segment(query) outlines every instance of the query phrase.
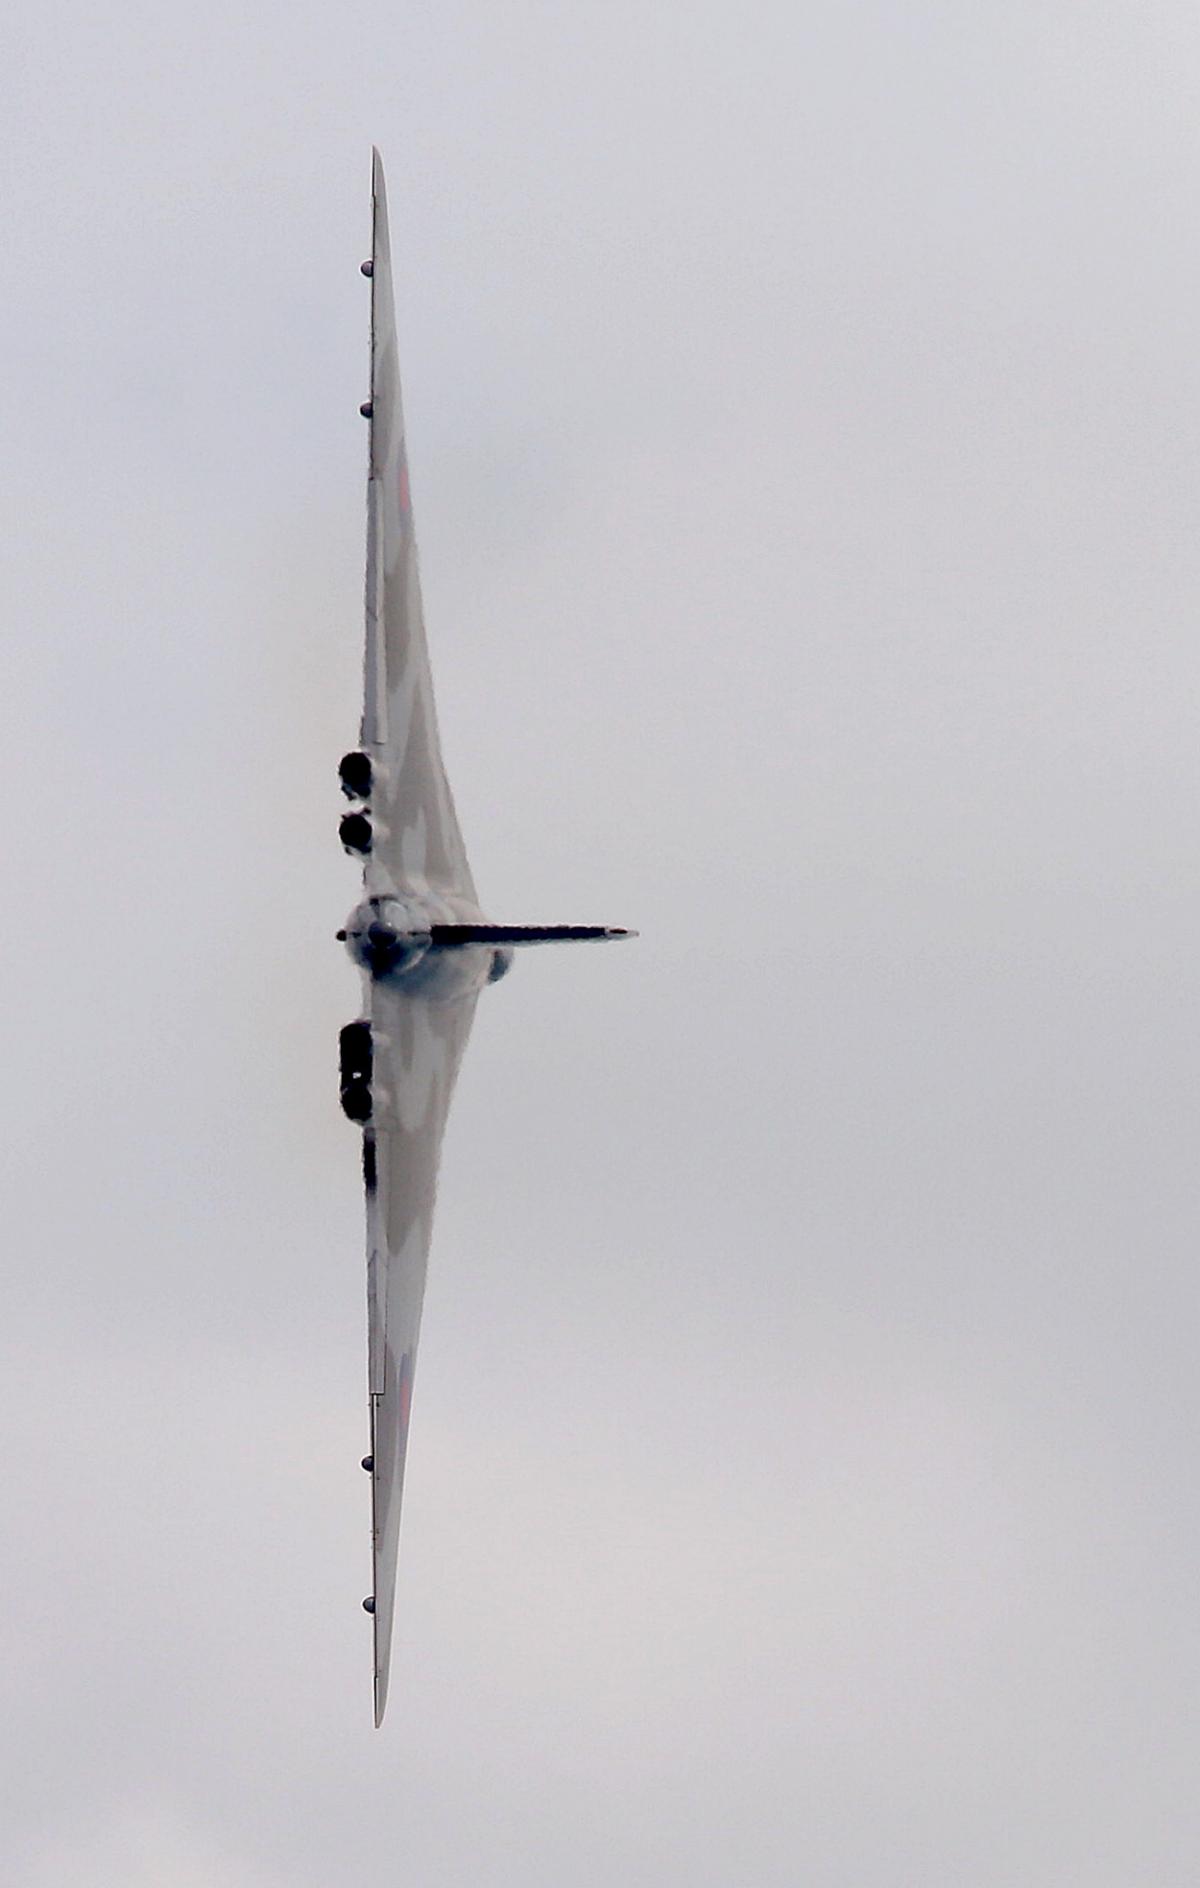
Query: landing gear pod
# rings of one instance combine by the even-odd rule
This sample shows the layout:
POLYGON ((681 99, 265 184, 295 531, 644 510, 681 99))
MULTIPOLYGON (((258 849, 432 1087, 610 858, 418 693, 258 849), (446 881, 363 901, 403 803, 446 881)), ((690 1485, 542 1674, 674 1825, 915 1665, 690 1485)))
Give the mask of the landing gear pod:
POLYGON ((370 1082, 373 1070, 373 1048, 370 1022, 359 1019, 342 1028, 339 1034, 339 1068, 341 1085, 345 1087, 356 1081, 370 1082))
POLYGON ((360 404, 359 411, 363 418, 371 419, 373 415, 373 404, 370 400, 360 404))
POLYGON ((370 1023, 364 1020, 358 1020, 344 1027, 339 1033, 339 1080, 341 1105, 346 1116, 355 1124, 366 1125, 372 1118, 373 1106, 371 1084, 373 1069, 373 1049, 370 1023))
POLYGON ((373 1105, 370 1085, 362 1081, 354 1081, 343 1087, 340 1096, 342 1108, 348 1119, 358 1125, 366 1125, 372 1119, 373 1105))
POLYGON ((373 839, 373 831, 371 821, 367 815, 361 812, 353 812, 343 816, 339 825, 339 836, 346 851, 353 854, 364 855, 371 853, 373 839))
POLYGON ((373 1456, 367 1455, 362 1458, 361 1465, 363 1471, 372 1472, 374 1467, 373 1456))
POLYGON ((373 769, 370 757, 362 752, 356 751, 344 755, 339 764, 339 776, 342 792, 350 799, 367 800, 370 796, 373 783, 373 769))
POLYGON ((363 1599, 362 1604, 363 1609, 366 1613, 374 1615, 375 1610, 375 1597, 372 1595, 363 1599))

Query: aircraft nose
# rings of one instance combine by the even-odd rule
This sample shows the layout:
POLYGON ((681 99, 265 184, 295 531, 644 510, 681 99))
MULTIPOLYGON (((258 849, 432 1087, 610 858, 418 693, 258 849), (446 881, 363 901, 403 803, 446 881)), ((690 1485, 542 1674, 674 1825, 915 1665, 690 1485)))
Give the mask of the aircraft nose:
POLYGON ((399 934, 391 926, 373 921, 367 928, 367 941, 374 950, 385 951, 394 948, 398 941, 399 934))

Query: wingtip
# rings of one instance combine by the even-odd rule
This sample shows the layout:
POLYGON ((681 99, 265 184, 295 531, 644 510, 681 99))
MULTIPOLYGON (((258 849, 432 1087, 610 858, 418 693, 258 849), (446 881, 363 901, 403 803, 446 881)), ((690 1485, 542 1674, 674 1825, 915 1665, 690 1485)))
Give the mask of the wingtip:
POLYGON ((377 1612, 373 1621, 373 1700, 374 1724, 376 1731, 382 1727, 388 1699, 390 1668, 390 1618, 386 1620, 381 1632, 381 1615, 377 1612))

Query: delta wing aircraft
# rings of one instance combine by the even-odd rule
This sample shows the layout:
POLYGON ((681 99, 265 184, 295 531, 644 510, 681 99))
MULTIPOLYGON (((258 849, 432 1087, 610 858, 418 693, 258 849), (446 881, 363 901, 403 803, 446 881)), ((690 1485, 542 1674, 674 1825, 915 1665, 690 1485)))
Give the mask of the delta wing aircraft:
POLYGON ((416 1354, 430 1242, 440 1148, 455 1080, 481 990, 509 970, 515 946, 632 936, 631 932, 594 925, 499 925, 488 922, 479 904, 440 751, 418 576, 398 370, 386 193, 378 151, 373 154, 373 243, 362 272, 371 280, 370 396, 361 409, 370 426, 367 513, 365 680, 360 746, 340 762, 341 788, 352 805, 340 822, 345 850, 362 858, 363 894, 339 936, 363 974, 363 1015, 340 1032, 340 1073, 342 1109, 361 1129, 366 1201, 370 1452, 363 1460, 372 1488, 373 1593, 363 1604, 373 1616, 375 1723, 381 1725, 387 1698, 401 1504, 416 1354))

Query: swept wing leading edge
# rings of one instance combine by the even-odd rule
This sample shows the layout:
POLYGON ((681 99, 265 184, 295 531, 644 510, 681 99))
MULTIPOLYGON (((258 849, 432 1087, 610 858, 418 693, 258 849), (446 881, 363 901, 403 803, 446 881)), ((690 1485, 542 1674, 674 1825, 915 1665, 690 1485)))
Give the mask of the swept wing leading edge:
POLYGON ((479 984, 472 977, 460 991, 425 995, 378 982, 371 993, 371 1022, 378 1079, 374 1118, 364 1137, 367 1188, 369 1375, 371 1438, 375 1722, 380 1725, 386 1704, 394 1608, 398 1540, 413 1380, 431 1236, 440 1148, 456 1076, 472 1023, 479 984))
POLYGON ((363 745, 378 761, 373 801, 376 835, 367 879, 390 877, 475 902, 475 889, 441 755, 424 626, 408 471, 398 361, 386 193, 381 160, 373 153, 373 244, 371 264, 371 366, 366 601, 366 644, 363 745))

